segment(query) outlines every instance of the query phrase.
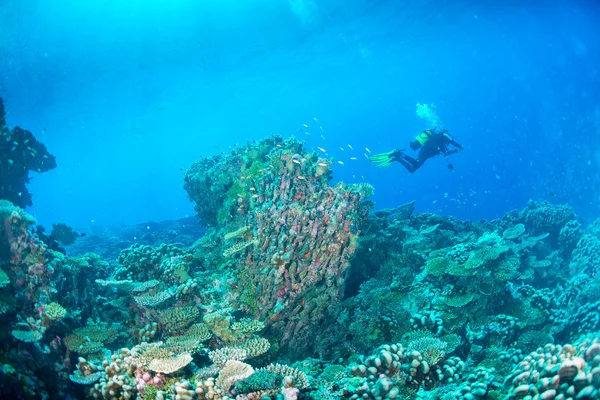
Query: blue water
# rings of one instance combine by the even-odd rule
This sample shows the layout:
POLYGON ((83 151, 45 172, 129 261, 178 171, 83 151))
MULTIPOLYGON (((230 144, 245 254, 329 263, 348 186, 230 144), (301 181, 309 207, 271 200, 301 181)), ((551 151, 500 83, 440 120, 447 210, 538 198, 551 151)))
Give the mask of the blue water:
POLYGON ((0 2, 0 96, 4 98, 9 126, 19 125, 32 131, 57 158, 58 168, 35 177, 29 187, 35 204, 30 210, 44 226, 61 220, 84 232, 97 224, 105 225, 171 219, 195 214, 182 188, 183 172, 197 158, 229 151, 237 143, 260 139, 272 132, 286 136, 295 134, 312 148, 322 147, 344 164, 335 166, 335 180, 372 182, 378 208, 391 207, 417 199, 417 210, 471 219, 496 218, 534 198, 570 204, 585 221, 596 218, 600 210, 600 75, 599 6, 591 1, 514 2, 380 1, 346 0, 228 1, 88 0, 23 0, 0 2), (432 160, 412 176, 399 165, 379 171, 364 156, 368 147, 373 153, 408 147, 408 142, 428 124, 416 115, 416 103, 435 104, 438 116, 466 150, 451 157, 455 170, 449 171, 443 158, 432 160))

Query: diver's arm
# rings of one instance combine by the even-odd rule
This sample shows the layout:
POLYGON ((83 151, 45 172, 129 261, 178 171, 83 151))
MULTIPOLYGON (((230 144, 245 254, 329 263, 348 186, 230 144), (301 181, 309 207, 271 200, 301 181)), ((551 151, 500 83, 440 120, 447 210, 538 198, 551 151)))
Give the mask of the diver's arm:
POLYGON ((463 146, 449 137, 445 137, 447 138, 447 144, 450 144, 456 148, 449 150, 446 145, 445 150, 443 152, 446 156, 457 153, 458 152, 463 150, 463 146))
POLYGON ((450 151, 452 152, 451 154, 455 153, 463 149, 463 146, 457 142, 452 139, 449 139, 448 143, 454 146, 456 148, 450 151))

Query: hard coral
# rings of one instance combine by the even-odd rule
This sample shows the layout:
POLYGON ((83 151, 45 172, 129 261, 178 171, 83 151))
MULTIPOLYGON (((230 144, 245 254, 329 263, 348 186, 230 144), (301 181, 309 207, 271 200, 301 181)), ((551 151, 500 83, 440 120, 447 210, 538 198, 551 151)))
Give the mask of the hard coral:
POLYGON ((20 207, 32 206, 32 196, 26 186, 30 181, 29 171, 41 173, 48 171, 56 167, 56 158, 48 152, 46 146, 37 140, 32 133, 26 130, 16 127, 11 130, 6 127, 4 105, 0 98, 0 198, 10 201, 20 207))

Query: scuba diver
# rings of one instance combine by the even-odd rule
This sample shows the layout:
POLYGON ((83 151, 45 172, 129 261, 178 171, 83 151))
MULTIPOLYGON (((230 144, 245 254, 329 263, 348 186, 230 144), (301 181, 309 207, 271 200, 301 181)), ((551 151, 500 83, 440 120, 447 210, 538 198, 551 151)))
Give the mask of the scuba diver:
MULTIPOLYGON (((410 147, 415 151, 420 150, 416 159, 405 154, 403 150, 395 150, 385 153, 374 155, 369 157, 370 161, 377 163, 377 168, 382 168, 390 166, 395 161, 401 163, 409 172, 413 173, 421 167, 428 159, 441 154, 447 156, 462 150, 464 147, 452 139, 454 138, 444 129, 440 129, 436 128, 424 130, 416 136, 414 140, 410 142, 410 147), (449 145, 455 146, 455 149, 448 149, 449 145)), ((449 163, 447 168, 454 169, 453 165, 449 163)))

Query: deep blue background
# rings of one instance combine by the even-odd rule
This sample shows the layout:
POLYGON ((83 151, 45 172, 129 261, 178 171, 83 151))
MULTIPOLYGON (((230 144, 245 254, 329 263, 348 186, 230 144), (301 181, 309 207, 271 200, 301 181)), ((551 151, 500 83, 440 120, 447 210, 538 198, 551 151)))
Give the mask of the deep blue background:
POLYGON ((113 224, 177 218, 194 212, 182 188, 183 172, 196 158, 226 151, 235 143, 263 138, 271 132, 297 135, 311 147, 321 146, 346 165, 335 165, 336 180, 372 182, 376 189, 375 200, 380 208, 417 200, 418 210, 473 219, 497 217, 512 209, 523 207, 530 198, 570 203, 587 221, 600 215, 600 16, 596 2, 499 2, 332 0, 143 0, 13 0, 0 3, 0 94, 5 101, 8 123, 30 129, 57 156, 58 168, 33 179, 34 213, 43 225, 62 220, 84 231, 93 224, 113 224), (433 103, 445 126, 467 149, 451 158, 456 171, 449 171, 443 158, 430 161, 412 176, 399 166, 378 171, 364 158, 365 146, 375 153, 405 147, 426 124, 415 115, 416 103, 433 103), (298 131, 306 122, 310 136, 298 131))

